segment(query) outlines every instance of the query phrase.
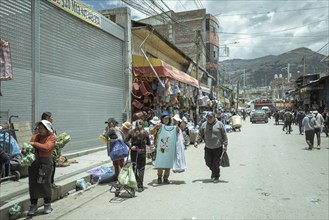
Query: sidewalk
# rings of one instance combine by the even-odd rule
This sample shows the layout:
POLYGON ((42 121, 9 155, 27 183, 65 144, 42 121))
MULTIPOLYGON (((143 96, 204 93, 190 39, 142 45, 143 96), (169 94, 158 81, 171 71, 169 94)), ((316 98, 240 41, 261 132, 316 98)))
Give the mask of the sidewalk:
MULTIPOLYGON (((104 165, 112 166, 111 160, 107 155, 106 150, 106 146, 103 147, 95 148, 91 150, 85 151, 64 155, 69 159, 73 159, 77 161, 77 163, 73 163, 68 166, 64 167, 56 167, 55 178, 55 183, 58 187, 54 188, 53 191, 52 198, 54 201, 63 198, 69 192, 75 189, 77 180, 83 178, 89 182, 90 180, 90 175, 85 171, 95 168, 99 166, 104 165)), ((22 208, 22 212, 28 210, 29 206, 28 179, 27 177, 23 177, 17 181, 10 180, 2 182, 0 185, 0 220, 6 220, 10 219, 8 211, 15 203, 19 203, 22 208)), ((43 205, 43 200, 39 198, 38 204, 39 206, 43 205)))

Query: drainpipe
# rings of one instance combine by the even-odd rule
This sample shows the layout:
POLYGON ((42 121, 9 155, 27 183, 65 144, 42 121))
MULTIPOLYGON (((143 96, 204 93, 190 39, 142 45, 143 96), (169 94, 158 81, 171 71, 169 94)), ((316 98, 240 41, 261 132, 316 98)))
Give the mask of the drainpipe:
POLYGON ((147 41, 148 37, 153 33, 153 29, 152 28, 152 32, 148 34, 148 35, 144 40, 139 47, 144 56, 148 62, 153 72, 156 76, 162 87, 165 88, 165 86, 161 79, 159 77, 153 66, 148 58, 146 54, 142 48, 143 44, 147 41))

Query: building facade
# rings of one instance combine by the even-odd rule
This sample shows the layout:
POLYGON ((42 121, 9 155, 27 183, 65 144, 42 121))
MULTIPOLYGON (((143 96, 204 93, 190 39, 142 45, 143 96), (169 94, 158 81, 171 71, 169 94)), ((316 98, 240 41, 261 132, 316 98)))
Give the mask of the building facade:
POLYGON ((58 133, 67 132, 71 137, 70 145, 65 151, 80 149, 87 149, 91 147, 104 145, 98 139, 99 134, 103 132, 105 120, 109 117, 114 117, 120 122, 124 121, 128 112, 126 100, 129 95, 127 84, 129 73, 126 59, 128 39, 123 28, 98 13, 93 11, 77 1, 66 1, 67 4, 60 4, 61 1, 43 0, 26 0, 14 1, 0 0, 0 39, 10 43, 12 63, 14 75, 13 80, 1 81, 0 111, 1 115, 0 124, 7 122, 10 115, 19 115, 17 120, 30 122, 32 126, 39 120, 43 112, 48 111, 53 113, 55 127, 58 133))

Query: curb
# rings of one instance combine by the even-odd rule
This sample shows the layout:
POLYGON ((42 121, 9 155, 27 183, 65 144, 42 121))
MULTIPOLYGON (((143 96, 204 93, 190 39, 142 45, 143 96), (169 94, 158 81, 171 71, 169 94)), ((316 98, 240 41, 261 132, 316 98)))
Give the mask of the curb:
MULTIPOLYGON (((105 161, 94 164, 87 167, 76 170, 73 172, 57 178, 55 180, 58 187, 52 189, 52 202, 63 198, 71 192, 76 189, 76 180, 84 178, 86 182, 90 182, 90 175, 84 171, 86 171, 99 166, 107 164, 111 161, 110 159, 105 161)), ((14 219, 9 214, 9 209, 16 203, 20 204, 22 213, 19 218, 25 217, 25 213, 29 208, 30 203, 29 199, 28 186, 26 188, 18 191, 10 195, 2 197, 1 198, 2 201, 8 201, 4 205, 0 207, 0 220, 10 220, 14 219)), ((106 145, 102 147, 94 148, 94 149, 71 153, 65 155, 66 159, 70 159, 86 155, 100 151, 106 149, 106 145)), ((43 206, 43 199, 38 199, 38 207, 43 206)), ((42 209, 38 211, 40 213, 42 209)))

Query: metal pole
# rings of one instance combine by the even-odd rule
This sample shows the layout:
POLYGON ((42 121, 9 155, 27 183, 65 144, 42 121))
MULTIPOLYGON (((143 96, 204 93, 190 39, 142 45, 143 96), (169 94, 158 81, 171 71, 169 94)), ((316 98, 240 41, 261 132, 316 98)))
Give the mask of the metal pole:
MULTIPOLYGON (((200 30, 197 30, 196 44, 197 48, 196 66, 196 79, 197 79, 199 83, 199 88, 197 89, 200 89, 199 68, 200 51, 199 44, 200 30)), ((194 124, 198 124, 199 120, 199 94, 197 95, 196 106, 196 123, 194 124)))
POLYGON ((239 87, 240 79, 239 77, 237 84, 237 94, 236 107, 235 112, 237 113, 238 112, 239 100, 239 87))

